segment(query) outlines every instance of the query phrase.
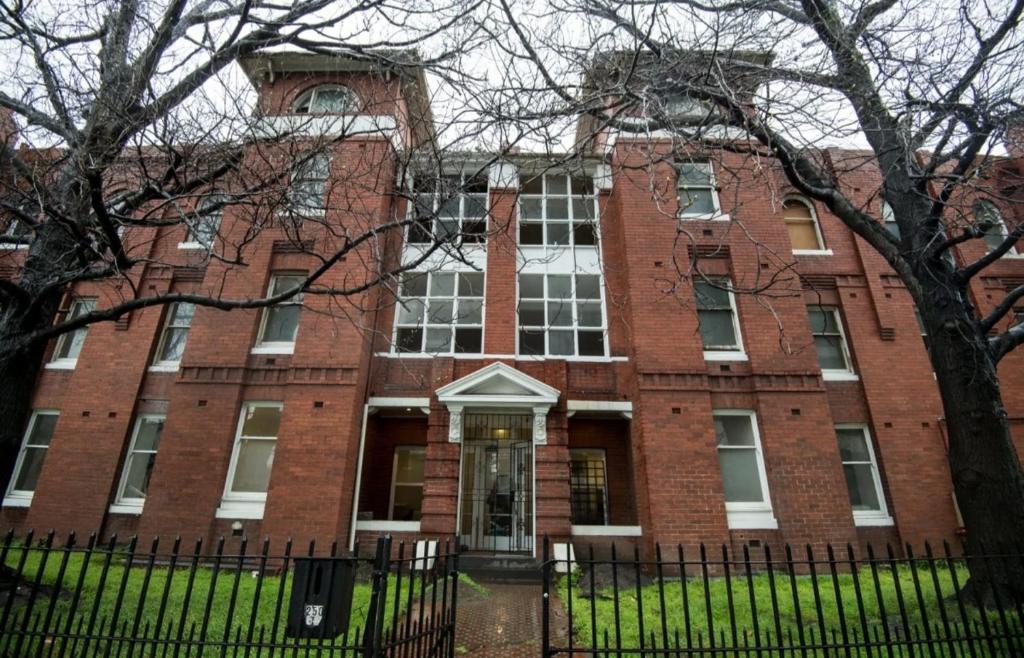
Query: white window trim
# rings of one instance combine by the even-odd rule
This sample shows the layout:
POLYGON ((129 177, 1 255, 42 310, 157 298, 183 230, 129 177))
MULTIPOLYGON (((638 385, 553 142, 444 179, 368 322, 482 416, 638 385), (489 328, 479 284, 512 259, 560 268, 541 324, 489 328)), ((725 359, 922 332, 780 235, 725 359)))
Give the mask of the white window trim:
MULTIPOLYGON (((858 423, 840 423, 835 425, 835 430, 860 430, 864 438, 869 456, 873 482, 880 506, 880 510, 868 511, 862 511, 852 510, 855 526, 891 526, 895 524, 889 512, 882 483, 876 455, 874 449, 872 436, 869 428, 866 424, 858 423)), ((840 456, 841 466, 845 464, 840 456)), ((844 472, 844 487, 846 482, 844 472)), ((837 437, 837 450, 838 448, 838 435, 837 437)))
MULTIPOLYGON (((740 321, 735 295, 732 290, 732 283, 730 278, 721 277, 720 280, 728 286, 726 292, 729 297, 732 321, 736 339, 736 350, 724 349, 717 346, 712 349, 703 348, 703 336, 700 337, 702 344, 704 359, 708 361, 748 361, 748 356, 745 350, 740 321)), ((700 309, 696 307, 696 287, 695 290, 695 306, 698 316, 698 334, 699 332, 699 315, 700 309)), ((708 277, 715 281, 717 277, 708 277)))
POLYGON ((530 194, 520 193, 516 203, 517 224, 516 243, 518 249, 527 250, 533 255, 543 251, 554 251, 578 249, 586 249, 599 250, 601 243, 600 218, 600 205, 596 182, 592 176, 593 191, 589 194, 572 194, 572 174, 536 174, 542 176, 542 194, 530 194), (568 218, 562 221, 548 219, 546 201, 550 198, 567 198, 568 210, 568 218), (548 223, 569 223, 569 242, 565 244, 548 244, 547 239, 548 223), (575 234, 574 228, 577 223, 585 223, 589 221, 593 224, 595 243, 591 245, 576 245, 575 234), (523 244, 520 239, 522 226, 524 224, 540 224, 542 228, 542 242, 538 244, 523 244), (577 198, 590 199, 593 204, 593 218, 575 219, 573 201, 577 198), (524 218, 521 201, 525 199, 541 199, 542 218, 524 218), (547 176, 559 176, 566 179, 566 194, 549 194, 547 190, 547 176))
MULTIPOLYGON (((388 523, 414 523, 419 524, 419 521, 411 522, 405 522, 393 520, 396 485, 408 487, 417 486, 413 483, 397 483, 396 481, 399 453, 399 449, 422 451, 424 458, 424 466, 426 458, 426 446, 413 444, 401 444, 394 447, 388 506, 388 523)), ((419 482, 419 487, 422 491, 425 487, 425 474, 424 481, 419 482)))
MULTIPOLYGON (((859 376, 854 369, 853 361, 843 323, 843 317, 838 306, 821 304, 820 305, 810 304, 808 308, 816 308, 833 314, 840 337, 842 350, 847 369, 821 369, 823 381, 859 381, 859 376)), ((812 326, 812 341, 815 335, 812 326)))
MULTIPOLYGON (((59 421, 60 411, 52 408, 42 408, 33 410, 23 435, 8 487, 2 503, 2 507, 29 507, 34 497, 34 491, 16 490, 14 487, 23 464, 27 447, 27 442, 34 428, 39 416, 46 415, 57 416, 59 421)), ((47 455, 52 444, 53 436, 46 447, 47 455)))
MULTIPOLYGON (((225 481, 222 498, 216 513, 216 518, 243 519, 262 519, 268 493, 234 492, 230 489, 234 478, 241 445, 242 431, 246 413, 249 409, 263 407, 280 409, 283 413, 284 403, 279 401, 247 401, 242 403, 238 418, 227 475, 225 481)), ((279 437, 274 437, 276 455, 276 443, 279 437)))
MULTIPOLYGON (((54 345, 53 356, 49 362, 45 364, 44 369, 60 369, 72 370, 76 368, 78 359, 77 355, 72 358, 65 357, 61 358, 56 357, 62 348, 63 344, 79 331, 84 331, 88 336, 89 324, 77 329, 62 334, 58 336, 54 345)), ((75 309, 76 305, 92 302, 93 306, 89 312, 96 309, 98 302, 97 298, 93 297, 82 297, 72 300, 68 308, 64 318, 77 317, 72 315, 72 311, 75 309)), ((85 339, 83 337, 83 349, 85 339)))
MULTIPOLYGON (((422 249, 428 248, 437 240, 439 216, 442 182, 445 178, 459 176, 459 188, 455 194, 459 200, 459 214, 457 218, 460 236, 458 242, 459 250, 481 249, 486 251, 487 245, 487 235, 491 222, 490 208, 491 188, 491 183, 489 174, 487 191, 484 195, 486 199, 485 204, 486 212, 483 218, 467 217, 466 212, 467 197, 471 194, 481 194, 464 192, 467 181, 470 177, 465 171, 454 172, 441 172, 435 179, 435 188, 432 197, 432 214, 430 218, 430 229, 433 240, 425 242, 414 242, 410 241, 410 235, 416 223, 410 223, 406 228, 404 234, 404 247, 422 249), (484 221, 484 233, 480 241, 465 241, 463 233, 466 221, 475 222, 484 221)), ((415 218, 417 207, 416 203, 418 194, 426 195, 427 192, 417 193, 413 184, 408 191, 411 198, 407 204, 407 219, 415 218)))
MULTIPOLYGON (((165 316, 161 325, 159 338, 156 350, 154 354, 157 358, 147 369, 152 372, 176 372, 179 368, 180 364, 180 360, 161 360, 157 357, 162 353, 170 327, 170 323, 173 318, 173 311, 178 305, 189 302, 174 302, 166 307, 165 316)), ((190 321, 187 334, 191 332, 191 321, 190 321)), ((186 348, 187 346, 187 336, 186 338, 186 348)))
MULTIPOLYGON (((152 420, 166 421, 166 414, 140 414, 137 418, 133 428, 131 437, 124 461, 114 502, 110 507, 111 513, 130 513, 141 514, 146 498, 129 498, 124 495, 132 455, 136 452, 135 448, 140 431, 145 421, 152 420)), ((156 455, 158 450, 144 452, 156 455)))
POLYGON ((721 206, 713 162, 709 161, 685 161, 676 163, 675 168, 677 178, 675 187, 677 203, 677 219, 684 220, 730 221, 730 215, 721 213, 721 206), (687 213, 679 201, 679 190, 688 188, 699 189, 710 189, 715 210, 711 213, 687 213), (709 185, 695 185, 689 186, 681 185, 678 178, 679 166, 684 164, 693 165, 702 165, 707 168, 709 175, 709 185))
MULTIPOLYGON (((473 269, 426 269, 422 271, 410 271, 409 274, 417 274, 427 277, 427 295, 414 298, 424 300, 424 323, 418 326, 424 331, 420 347, 426 347, 426 334, 428 327, 439 328, 444 325, 426 323, 430 299, 446 300, 448 297, 430 295, 430 285, 434 275, 450 273, 455 274, 455 288, 451 300, 458 306, 457 300, 462 299, 458 293, 459 274, 479 273, 483 275, 483 290, 480 296, 465 297, 464 299, 481 301, 481 320, 479 326, 481 334, 481 345, 480 352, 455 352, 455 331, 460 327, 470 329, 479 325, 473 324, 458 324, 457 317, 448 325, 452 332, 452 338, 449 350, 445 352, 420 350, 414 351, 398 351, 398 333, 400 328, 408 328, 414 326, 407 324, 400 326, 400 309, 403 297, 399 296, 396 301, 392 330, 390 355, 400 357, 429 357, 442 356, 460 358, 481 358, 485 348, 487 311, 486 294, 488 280, 486 270, 480 271, 473 269)), ((406 292, 402 289, 402 296, 406 292)))
POLYGON ((834 254, 832 249, 811 250, 797 249, 793 249, 792 254, 798 256, 833 256, 834 254))
MULTIPOLYGON (((808 200, 800 196, 788 196, 783 199, 783 209, 784 223, 788 224, 785 220, 785 204, 788 202, 795 202, 800 203, 807 207, 810 213, 818 243, 820 247, 816 249, 793 249, 792 254, 800 256, 830 256, 834 255, 832 249, 827 246, 821 228, 820 221, 813 204, 808 200)), ((788 225, 787 227, 787 237, 788 235, 788 225)))
MULTIPOLYGON (((763 449, 757 419, 757 413, 753 410, 739 409, 714 409, 711 416, 742 416, 750 419, 754 445, 756 462, 762 491, 765 501, 761 503, 750 503, 724 502, 726 510, 728 526, 731 529, 777 529, 778 525, 772 509, 770 490, 763 453, 763 449)), ((716 459, 720 449, 716 442, 716 459)))
MULTIPOLYGON (((515 280, 515 360, 539 360, 560 359, 568 361, 608 361, 610 357, 610 337, 604 273, 602 268, 601 273, 577 272, 540 271, 536 272, 518 271, 515 280), (549 332, 551 325, 543 326, 545 346, 545 354, 522 354, 520 347, 520 332, 522 328, 519 321, 520 287, 520 277, 524 274, 542 275, 544 283, 544 295, 545 314, 549 302, 547 276, 552 275, 558 276, 563 275, 571 277, 573 295, 571 300, 573 324, 569 327, 555 327, 555 329, 572 329, 574 336, 574 344, 577 354, 569 355, 549 355, 549 332), (574 278, 578 275, 598 277, 602 320, 602 327, 583 327, 578 325, 578 313, 577 304, 579 300, 576 294, 576 282, 574 278), (579 355, 578 332, 582 330, 587 331, 595 331, 601 329, 604 339, 604 355, 579 355)), ((537 301, 539 298, 528 298, 529 301, 537 301)))
MULTIPOLYGON (((296 326, 295 339, 289 342, 281 341, 264 342, 263 338, 271 308, 293 305, 303 307, 303 293, 301 292, 287 300, 271 306, 262 307, 256 344, 250 350, 250 354, 275 354, 288 355, 293 354, 297 340, 299 325, 296 326)), ((306 277, 308 273, 292 271, 276 271, 271 274, 267 289, 267 297, 272 296, 276 279, 281 277, 294 276, 306 277)), ((301 315, 300 311, 298 323, 301 323, 301 315)))

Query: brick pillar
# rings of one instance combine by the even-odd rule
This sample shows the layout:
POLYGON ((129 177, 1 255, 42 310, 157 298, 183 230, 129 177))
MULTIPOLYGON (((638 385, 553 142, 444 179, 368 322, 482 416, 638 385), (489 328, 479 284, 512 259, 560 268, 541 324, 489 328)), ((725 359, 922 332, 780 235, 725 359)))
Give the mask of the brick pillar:
POLYGON ((445 538, 456 534, 459 476, 459 468, 461 444, 448 442, 449 422, 449 414, 443 406, 435 402, 431 407, 428 419, 427 441, 424 471, 424 491, 421 516, 421 533, 427 536, 445 538))
POLYGON ((536 457, 535 461, 536 465, 535 482, 536 534, 538 549, 545 535, 556 541, 566 541, 570 534, 570 468, 567 419, 563 410, 553 409, 547 415, 547 445, 535 445, 536 457))

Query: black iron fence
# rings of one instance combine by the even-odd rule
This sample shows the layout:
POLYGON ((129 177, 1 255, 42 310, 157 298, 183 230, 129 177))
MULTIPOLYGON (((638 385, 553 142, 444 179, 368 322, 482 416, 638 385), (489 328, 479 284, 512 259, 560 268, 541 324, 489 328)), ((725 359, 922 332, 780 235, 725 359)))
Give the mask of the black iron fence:
POLYGON ((1003 570, 1024 568, 1024 553, 1013 551, 972 556, 969 563, 944 544, 938 553, 926 544, 923 554, 915 554, 909 545, 901 557, 889 546, 877 553, 869 544, 862 555, 848 544, 840 550, 784 547, 780 555, 766 547, 754 549, 744 546, 740 555, 723 546, 710 548, 703 545, 687 551, 679 545, 668 551, 657 545, 653 559, 643 559, 635 547, 622 554, 612 545, 609 559, 596 559, 592 546, 583 556, 560 551, 556 560, 546 539, 543 551, 543 657, 704 656, 971 657, 1024 656, 1023 604, 995 588, 983 601, 980 590, 966 585, 972 568, 984 576, 998 576, 1003 570))
POLYGON ((376 658, 380 657, 453 658, 459 571, 457 548, 447 543, 421 542, 393 545, 390 537, 380 538, 372 555, 340 555, 335 543, 321 557, 313 541, 299 550, 289 541, 282 552, 273 554, 268 540, 251 553, 244 538, 230 554, 222 538, 210 552, 199 541, 189 551, 177 539, 169 550, 162 550, 158 541, 141 550, 135 538, 120 546, 116 537, 101 543, 93 536, 81 545, 72 534, 57 544, 52 533, 40 540, 30 533, 21 539, 9 532, 0 549, 0 656, 193 658, 220 657, 244 658, 318 656, 376 658))

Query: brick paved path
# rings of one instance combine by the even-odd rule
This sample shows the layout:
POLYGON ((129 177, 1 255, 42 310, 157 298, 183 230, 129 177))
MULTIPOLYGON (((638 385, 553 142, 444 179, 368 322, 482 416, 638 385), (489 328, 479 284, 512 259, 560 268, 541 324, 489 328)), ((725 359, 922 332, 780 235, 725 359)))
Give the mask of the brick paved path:
MULTIPOLYGON (((537 583, 523 584, 491 583, 482 583, 490 591, 485 595, 478 593, 468 587, 460 586, 457 612, 456 655, 471 658, 539 658, 541 651, 542 617, 541 585, 537 583)), ((552 623, 553 630, 563 624, 552 623)))

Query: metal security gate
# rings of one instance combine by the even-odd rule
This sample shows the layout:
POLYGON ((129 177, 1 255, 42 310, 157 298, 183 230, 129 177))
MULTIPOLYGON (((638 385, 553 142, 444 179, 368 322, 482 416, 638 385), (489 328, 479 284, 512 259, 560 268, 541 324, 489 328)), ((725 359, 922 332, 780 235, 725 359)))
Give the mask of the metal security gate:
POLYGON ((533 553, 533 434, 531 417, 523 415, 472 414, 466 416, 464 424, 461 482, 460 541, 465 550, 496 552, 516 552, 533 553))

